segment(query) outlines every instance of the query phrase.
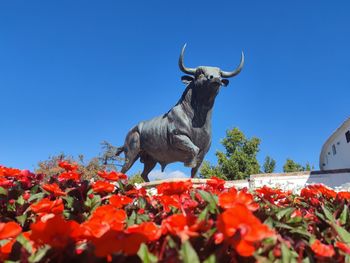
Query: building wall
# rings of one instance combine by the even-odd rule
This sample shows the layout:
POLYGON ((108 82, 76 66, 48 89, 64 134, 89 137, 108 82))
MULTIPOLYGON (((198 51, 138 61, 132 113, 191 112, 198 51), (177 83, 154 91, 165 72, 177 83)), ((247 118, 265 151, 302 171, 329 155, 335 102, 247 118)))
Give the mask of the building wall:
POLYGON ((338 128, 326 142, 323 147, 321 152, 320 159, 320 169, 323 170, 342 169, 346 168, 350 168, 350 120, 347 120, 343 125, 338 128))

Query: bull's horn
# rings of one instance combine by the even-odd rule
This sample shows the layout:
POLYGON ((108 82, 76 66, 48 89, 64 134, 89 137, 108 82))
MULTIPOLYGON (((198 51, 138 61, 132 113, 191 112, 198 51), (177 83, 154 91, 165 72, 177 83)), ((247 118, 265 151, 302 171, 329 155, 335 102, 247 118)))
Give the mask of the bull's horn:
POLYGON ((242 50, 241 57, 241 61, 239 65, 235 70, 231 72, 221 71, 221 76, 224 78, 229 78, 235 76, 240 73, 241 69, 242 70, 244 63, 244 54, 242 50))
POLYGON ((196 69, 191 68, 187 68, 184 66, 183 59, 184 53, 186 46, 186 44, 184 44, 184 45, 181 52, 179 59, 179 62, 178 62, 180 70, 187 74, 192 75, 194 75, 196 70, 196 69))

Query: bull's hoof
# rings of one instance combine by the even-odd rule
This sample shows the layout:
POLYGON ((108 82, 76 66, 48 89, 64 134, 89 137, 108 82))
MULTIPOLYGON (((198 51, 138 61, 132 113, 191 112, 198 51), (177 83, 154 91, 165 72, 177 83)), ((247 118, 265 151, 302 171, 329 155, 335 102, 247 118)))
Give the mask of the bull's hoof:
POLYGON ((192 168, 195 168, 197 165, 197 161, 195 157, 194 159, 193 159, 189 161, 184 163, 184 166, 192 168))

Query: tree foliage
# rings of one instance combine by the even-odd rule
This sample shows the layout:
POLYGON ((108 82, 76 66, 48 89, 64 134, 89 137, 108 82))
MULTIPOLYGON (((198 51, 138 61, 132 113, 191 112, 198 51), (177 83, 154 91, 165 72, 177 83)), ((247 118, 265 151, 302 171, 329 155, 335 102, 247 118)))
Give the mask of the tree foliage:
POLYGON ((122 159, 115 156, 116 148, 109 143, 104 140, 101 144, 102 148, 102 152, 99 156, 91 158, 90 160, 86 161, 84 155, 79 155, 77 159, 72 156, 63 153, 56 155, 51 156, 46 160, 38 162, 38 166, 35 170, 35 173, 40 174, 45 174, 48 178, 59 173, 64 170, 58 166, 58 162, 64 160, 77 164, 79 173, 83 174, 84 179, 91 180, 92 178, 97 179, 97 172, 102 170, 113 171, 117 171, 118 162, 122 159))
POLYGON ((289 158, 288 157, 283 167, 283 171, 286 172, 291 172, 306 171, 310 171, 312 170, 311 165, 307 162, 305 166, 300 165, 302 164, 297 163, 291 159, 289 158))
POLYGON ((133 184, 137 183, 138 184, 143 183, 145 182, 141 176, 141 172, 139 172, 135 174, 131 176, 130 176, 128 180, 130 184, 133 184))
POLYGON ((241 132, 238 128, 234 128, 226 131, 226 136, 221 142, 225 149, 225 152, 217 151, 216 155, 218 159, 218 163, 215 167, 208 162, 204 162, 201 168, 200 172, 203 177, 207 178, 213 175, 226 180, 230 180, 245 179, 250 175, 259 173, 260 166, 256 157, 259 151, 260 139, 254 137, 250 139, 246 138, 242 131, 241 132))
POLYGON ((266 157, 264 161, 263 168, 263 172, 266 173, 273 173, 275 170, 276 165, 276 161, 269 156, 266 156, 266 157))

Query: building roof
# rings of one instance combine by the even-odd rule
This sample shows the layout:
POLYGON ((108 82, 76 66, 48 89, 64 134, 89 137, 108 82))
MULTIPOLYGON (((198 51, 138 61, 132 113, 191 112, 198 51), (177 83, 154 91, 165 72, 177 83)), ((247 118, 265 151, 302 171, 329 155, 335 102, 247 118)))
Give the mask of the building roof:
POLYGON ((340 134, 344 132, 350 124, 350 117, 349 117, 341 124, 343 125, 339 126, 327 140, 324 144, 321 150, 321 152, 319 160, 319 164, 320 170, 323 170, 323 167, 322 162, 323 164, 325 154, 327 154, 327 150, 332 143, 334 143, 335 138, 340 134))

